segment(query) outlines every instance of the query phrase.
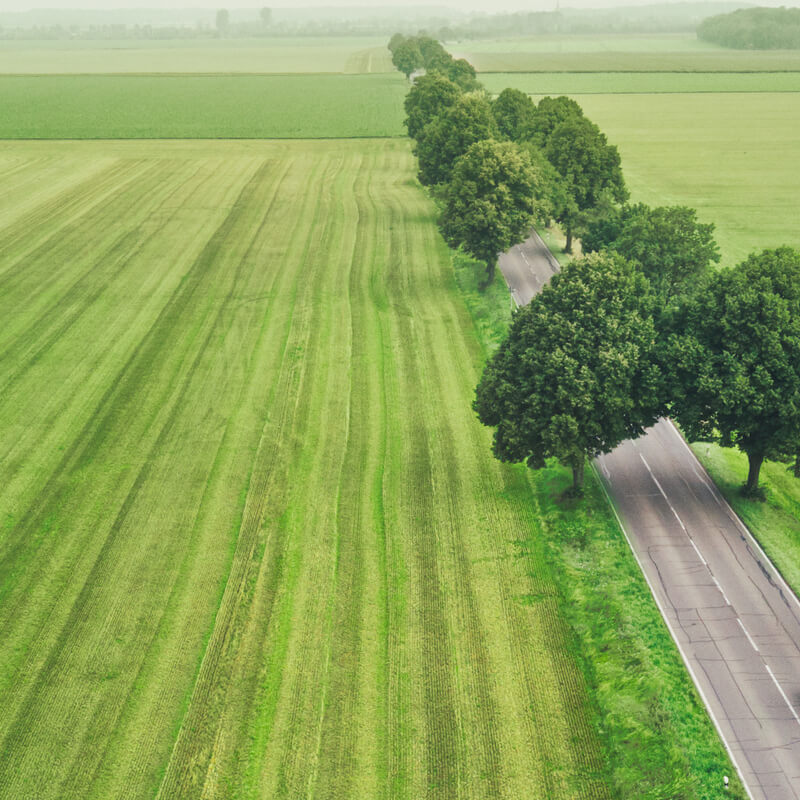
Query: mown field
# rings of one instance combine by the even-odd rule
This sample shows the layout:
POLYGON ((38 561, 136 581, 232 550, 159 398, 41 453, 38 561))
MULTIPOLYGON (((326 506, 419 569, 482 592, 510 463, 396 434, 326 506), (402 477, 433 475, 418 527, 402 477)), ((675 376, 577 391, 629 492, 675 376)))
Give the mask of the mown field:
POLYGON ((542 36, 468 42, 451 42, 446 45, 455 56, 467 58, 480 72, 633 72, 639 71, 738 72, 767 71, 765 72, 800 71, 800 53, 793 51, 732 51, 697 39, 693 34, 613 35, 542 36))
POLYGON ((198 76, 94 75, 0 76, 0 95, 3 101, 3 112, 0 116, 0 138, 10 139, 249 138, 342 138, 400 136, 404 132, 402 101, 408 85, 398 72, 387 75, 208 75, 198 76))
POLYGON ((532 73, 490 73, 481 76, 481 81, 491 94, 498 94, 505 88, 514 88, 532 95, 635 94, 670 93, 699 93, 756 92, 760 93, 781 92, 800 92, 800 72, 767 73, 677 72, 656 72, 532 73))
POLYGON ((585 671, 575 658, 577 644, 541 537, 530 537, 541 519, 524 469, 500 466, 489 453, 489 433, 475 421, 469 404, 484 356, 432 219, 432 205, 415 183, 407 141, 350 142, 5 143, 0 158, 0 381, 0 509, 0 796, 14 798, 200 797, 607 798, 611 790, 585 671))
POLYGON ((263 37, 254 39, 108 40, 82 40, 51 41, 4 40, 0 49, 0 74, 10 74, 175 73, 385 73, 394 71, 384 37, 263 37))

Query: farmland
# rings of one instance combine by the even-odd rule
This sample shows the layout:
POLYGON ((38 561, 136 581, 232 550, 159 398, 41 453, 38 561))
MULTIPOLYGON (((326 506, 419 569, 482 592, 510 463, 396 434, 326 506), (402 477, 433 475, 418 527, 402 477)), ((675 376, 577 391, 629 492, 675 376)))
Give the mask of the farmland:
POLYGON ((466 58, 481 72, 645 72, 649 71, 724 72, 776 72, 800 70, 800 54, 795 51, 746 51, 734 52, 699 40, 692 34, 663 34, 659 35, 593 35, 520 37, 512 39, 449 43, 448 48, 457 56, 466 58))
POLYGON ((282 37, 231 40, 224 39, 144 40, 105 40, 3 41, 0 51, 0 74, 94 74, 99 73, 174 74, 211 73, 217 74, 310 73, 388 73, 393 71, 384 39, 372 37, 282 37))
POLYGON ((10 139, 243 138, 345 138, 401 135, 402 131, 402 98, 406 90, 404 79, 397 75, 358 76, 320 75, 225 76, 0 76, 0 93, 4 102, 4 112, 0 119, 0 137, 10 139))
POLYGON ((182 796, 447 797, 473 797, 609 797, 589 696, 541 541, 517 549, 537 522, 525 470, 499 466, 468 404, 483 357, 431 218, 431 204, 415 186, 408 144, 386 140, 330 143, 6 143, 0 164, 5 190, 0 201, 0 348, 4 391, 0 400, 0 505, 4 514, 0 566, 0 691, 0 792, 7 797, 61 798, 182 796))
POLYGON ((490 93, 497 94, 508 86, 533 95, 636 94, 669 93, 737 93, 752 92, 763 93, 800 91, 800 72, 767 73, 763 72, 746 73, 698 72, 628 72, 560 73, 554 72, 532 73, 492 73, 480 76, 482 82, 490 93))

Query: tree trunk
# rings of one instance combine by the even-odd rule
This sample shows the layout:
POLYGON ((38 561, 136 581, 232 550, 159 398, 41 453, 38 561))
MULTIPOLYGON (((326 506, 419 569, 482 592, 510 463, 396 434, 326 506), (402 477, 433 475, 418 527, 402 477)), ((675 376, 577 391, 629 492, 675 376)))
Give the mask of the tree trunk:
POLYGON ((579 463, 573 464, 572 468, 573 476, 573 483, 572 492, 574 496, 578 497, 583 494, 585 460, 581 459, 579 463))
POLYGON ((757 494, 760 469, 764 459, 764 454, 754 454, 748 453, 749 468, 747 482, 745 486, 745 494, 750 495, 757 494))
POLYGON ((486 275, 484 285, 483 283, 484 288, 488 288, 492 283, 494 281, 496 264, 497 259, 486 261, 486 275))
POLYGON ((568 224, 566 232, 566 242, 564 252, 570 254, 572 253, 572 242, 573 236, 571 227, 568 224))

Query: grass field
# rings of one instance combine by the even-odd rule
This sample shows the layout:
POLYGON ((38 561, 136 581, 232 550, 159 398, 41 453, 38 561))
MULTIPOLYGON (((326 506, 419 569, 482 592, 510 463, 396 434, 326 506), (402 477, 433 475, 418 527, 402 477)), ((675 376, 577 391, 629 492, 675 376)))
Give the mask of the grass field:
POLYGON ((17 798, 199 797, 604 798, 612 796, 594 710, 543 542, 530 538, 539 523, 525 470, 498 465, 468 404, 484 357, 432 219, 432 206, 416 185, 407 141, 302 143, 5 143, 0 158, 0 379, 0 506, 3 510, 0 569, 0 795, 17 798))
POLYGON ((737 263, 753 250, 785 244, 800 248, 800 231, 796 225, 797 187, 800 183, 800 145, 796 133, 800 124, 800 105, 797 94, 727 93, 719 94, 584 95, 578 99, 587 115, 597 123, 621 152, 624 174, 634 200, 656 205, 683 204, 696 208, 702 221, 715 223, 725 265, 737 263))
POLYGON ((739 73, 639 72, 553 73, 492 73, 481 76, 481 81, 490 93, 496 94, 509 87, 535 95, 627 94, 678 93, 688 94, 699 93, 756 92, 760 93, 781 92, 800 92, 800 72, 768 73, 739 73))
POLYGON ((0 116, 0 139, 31 139, 224 138, 339 138, 397 136, 404 134, 402 99, 408 87, 403 77, 396 73, 388 75, 152 76, 0 76, 0 95, 3 99, 3 112, 0 116))
POLYGON ((648 36, 638 35, 598 35, 544 36, 448 43, 448 49, 457 56, 467 58, 479 72, 643 72, 652 71, 725 72, 800 71, 800 53, 793 51, 733 51, 700 41, 692 34, 661 34, 648 36))
POLYGON ((185 73, 385 73, 394 71, 384 37, 271 37, 253 39, 177 40, 82 40, 50 41, 6 40, 0 46, 0 74, 185 73))

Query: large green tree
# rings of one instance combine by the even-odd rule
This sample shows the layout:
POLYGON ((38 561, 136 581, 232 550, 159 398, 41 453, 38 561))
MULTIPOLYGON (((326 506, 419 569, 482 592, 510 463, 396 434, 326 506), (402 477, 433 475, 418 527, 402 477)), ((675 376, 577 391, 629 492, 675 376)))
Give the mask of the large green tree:
POLYGON ((536 109, 528 137, 540 147, 544 148, 553 132, 561 123, 571 119, 583 116, 583 111, 579 104, 572 99, 565 96, 553 97, 548 96, 541 99, 536 109))
POLYGON ((580 214, 594 207, 606 197, 618 203, 626 201, 628 194, 623 178, 619 154, 616 147, 609 145, 605 136, 594 123, 584 117, 571 117, 558 124, 548 138, 545 154, 564 180, 568 192, 573 202, 565 209, 558 221, 565 225, 567 238, 566 251, 571 253, 573 232, 580 214))
POLYGON ((415 39, 407 38, 396 44, 392 52, 392 64, 408 78, 412 73, 423 66, 423 56, 415 39))
POLYGON ((713 236, 714 224, 698 223, 696 210, 683 206, 651 208, 643 203, 621 209, 613 220, 601 219, 590 226, 590 234, 583 239, 584 252, 603 247, 614 250, 640 267, 664 302, 668 303, 694 286, 713 263, 720 262, 720 253, 713 236))
POLYGON ((460 96, 456 102, 423 128, 418 135, 415 150, 419 163, 419 180, 424 185, 437 185, 449 180, 455 161, 467 151, 472 144, 485 139, 496 138, 497 134, 496 124, 492 115, 489 98, 480 93, 473 93, 460 96))
POLYGON ((690 440, 713 441, 742 450, 749 459, 749 472, 744 488, 745 494, 757 493, 760 468, 765 458, 795 456, 800 448, 800 253, 786 246, 752 255, 737 267, 717 271, 686 300, 674 321, 669 350, 672 379, 672 415, 678 420, 690 440))
POLYGON ((456 162, 451 179, 446 185, 443 192, 444 207, 440 219, 440 227, 446 241, 453 247, 460 247, 486 265, 486 285, 493 280, 498 255, 526 238, 533 223, 535 209, 536 175, 526 154, 513 143, 484 140, 474 144, 456 162))
POLYGON ((663 386, 658 361, 658 343, 653 316, 656 301, 644 276, 616 255, 593 254, 568 264, 532 302, 515 314, 506 340, 487 364, 477 389, 474 407, 482 423, 495 428, 493 452, 500 461, 525 462, 534 469, 544 467, 547 458, 555 458, 573 470, 573 493, 582 493, 585 459, 609 452, 622 441, 640 436, 663 412, 663 386))
POLYGON ((536 113, 536 107, 529 95, 519 90, 511 88, 505 88, 492 103, 492 111, 501 135, 513 141, 518 142, 530 137, 536 113))
POLYGON ((462 94, 459 88, 445 76, 437 72, 432 72, 418 78, 406 96, 404 105, 407 116, 405 123, 410 137, 416 139, 425 126, 443 113, 455 103, 462 94))

